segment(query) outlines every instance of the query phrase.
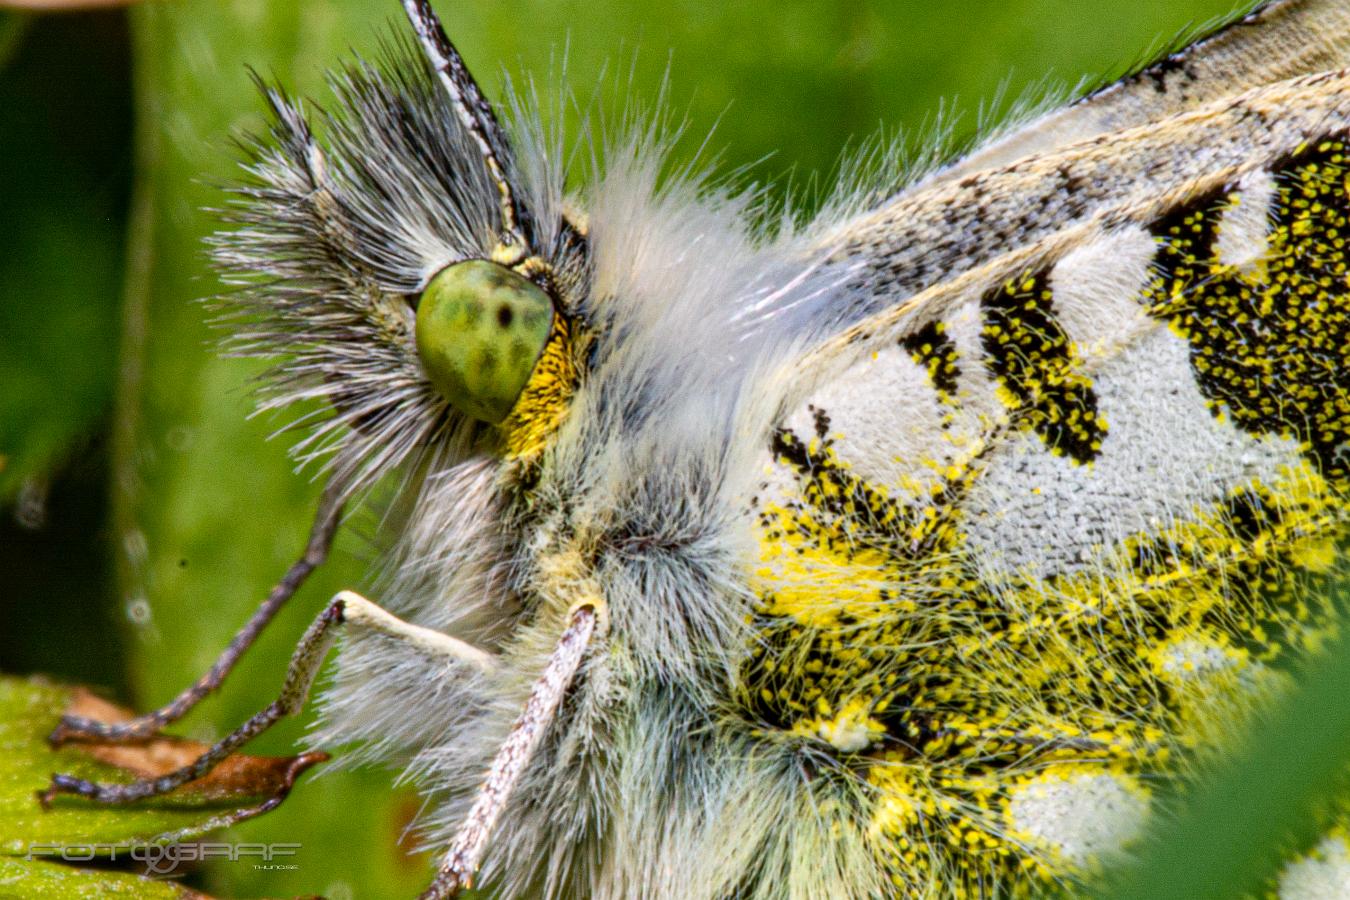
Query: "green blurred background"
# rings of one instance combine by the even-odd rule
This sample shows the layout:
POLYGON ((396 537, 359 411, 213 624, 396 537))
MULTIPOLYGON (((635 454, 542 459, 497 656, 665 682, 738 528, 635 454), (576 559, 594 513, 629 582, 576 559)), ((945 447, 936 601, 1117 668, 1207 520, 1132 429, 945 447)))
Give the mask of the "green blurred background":
MULTIPOLYGON (((160 704, 203 671, 299 551, 317 488, 287 460, 285 440, 266 440, 277 420, 249 419, 251 363, 217 358, 199 299, 218 289, 200 244, 237 158, 230 137, 261 124, 260 104, 245 72, 248 65, 322 101, 322 73, 353 51, 372 51, 400 14, 395 0, 154 0, 127 11, 43 15, 0 11, 0 672, 42 672, 93 685, 138 708, 160 704)), ((1033 86, 1097 81, 1140 59, 1187 26, 1230 11, 1232 0, 971 0, 967 2, 578 2, 440 2, 447 28, 491 96, 499 97, 503 70, 548 81, 565 46, 571 84, 584 99, 601 77, 632 81, 634 96, 652 98, 668 71, 670 105, 690 122, 686 153, 716 124, 712 145, 727 170, 746 165, 754 180, 801 183, 834 167, 842 147, 879 133, 920 133, 945 101, 962 135, 1033 86)), ((194 874, 192 883, 224 897, 275 896, 320 892, 331 898, 412 896, 425 881, 428 862, 407 857, 399 836, 417 808, 416 797, 393 791, 389 772, 369 771, 308 778, 279 811, 237 829, 243 840, 303 842, 296 871, 269 872, 227 862, 194 874)), ((188 718, 180 730, 195 737, 217 737, 273 698, 294 639, 334 589, 367 586, 374 549, 358 528, 340 539, 335 560, 309 583, 218 696, 188 718)), ((259 752, 287 752, 305 724, 286 723, 256 743, 259 752)))

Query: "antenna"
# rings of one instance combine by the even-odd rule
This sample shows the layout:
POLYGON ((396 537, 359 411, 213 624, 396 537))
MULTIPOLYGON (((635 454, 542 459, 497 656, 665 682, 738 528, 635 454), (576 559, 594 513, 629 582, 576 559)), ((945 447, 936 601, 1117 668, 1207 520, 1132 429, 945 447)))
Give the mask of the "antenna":
POLYGON ((521 212, 506 176, 506 167, 511 155, 506 136, 491 106, 468 70, 461 56, 451 42, 428 0, 403 0, 403 5, 420 43, 442 84, 448 92, 457 115, 478 146, 489 175, 498 190, 502 229, 500 246, 493 258, 510 264, 529 254, 529 244, 525 237, 521 212))

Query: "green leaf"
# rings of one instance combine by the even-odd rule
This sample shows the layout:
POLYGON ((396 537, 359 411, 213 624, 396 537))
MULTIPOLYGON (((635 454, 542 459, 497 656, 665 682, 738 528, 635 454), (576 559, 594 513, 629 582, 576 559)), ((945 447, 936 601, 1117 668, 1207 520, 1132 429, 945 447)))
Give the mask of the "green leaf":
MULTIPOLYGON (((64 772, 86 779, 125 782, 132 778, 126 771, 95 761, 73 745, 53 751, 45 741, 72 698, 72 690, 36 679, 27 680, 0 677, 0 853, 22 856, 31 844, 147 841, 165 832, 191 832, 204 818, 200 811, 159 807, 112 808, 90 804, 75 798, 60 800, 45 812, 36 801, 37 792, 46 788, 53 773, 64 772)), ((207 818, 219 811, 212 809, 207 818)))
POLYGON ((26 900, 101 900, 108 897, 124 897, 136 900, 208 900, 205 895, 185 889, 171 882, 151 879, 123 873, 94 870, 83 870, 62 864, 33 859, 0 857, 0 896, 20 896, 26 900))
MULTIPOLYGON (((76 695, 76 690, 39 679, 0 678, 0 855, 25 855, 33 845, 70 844, 164 843, 192 838, 220 828, 220 817, 243 802, 227 802, 190 793, 127 807, 104 807, 78 797, 57 797, 46 811, 39 804, 35 795, 46 788, 53 773, 66 773, 90 780, 125 783, 137 777, 131 770, 97 760, 88 748, 73 743, 54 751, 45 740, 76 695)), ((239 799, 252 801, 256 794, 239 799)))

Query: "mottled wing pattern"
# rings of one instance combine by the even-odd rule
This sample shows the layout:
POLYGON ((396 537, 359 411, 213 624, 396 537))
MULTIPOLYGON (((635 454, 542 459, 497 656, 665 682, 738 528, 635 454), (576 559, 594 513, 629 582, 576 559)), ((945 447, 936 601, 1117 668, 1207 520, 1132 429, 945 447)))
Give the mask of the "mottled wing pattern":
MULTIPOLYGON (((875 855, 905 895, 958 896, 1034 892, 1048 880, 1081 874, 1137 833, 1150 806, 1151 779, 1175 773, 1224 740, 1259 699, 1282 690, 1290 663, 1319 645, 1331 626, 1325 586, 1347 567, 1337 547, 1350 515, 1350 283, 1345 246, 1350 219, 1350 76, 1338 72, 1289 78, 1227 98, 1211 83, 1195 89, 1208 105, 1160 98, 1161 118, 1135 130, 1098 135, 997 168, 940 178, 829 235, 878 306, 848 312, 849 329, 793 367, 799 388, 766 453, 754 510, 758 640, 744 674, 743 709, 766 736, 814 747, 819 768, 865 785, 828 814, 862 824, 875 855)), ((1325 17, 1325 46, 1343 46, 1348 17, 1339 3, 1283 3, 1263 13, 1279 24, 1325 17)), ((1230 60, 1279 37, 1245 24, 1246 36, 1224 38, 1230 60)), ((1334 836, 1315 853, 1350 859, 1334 836)))

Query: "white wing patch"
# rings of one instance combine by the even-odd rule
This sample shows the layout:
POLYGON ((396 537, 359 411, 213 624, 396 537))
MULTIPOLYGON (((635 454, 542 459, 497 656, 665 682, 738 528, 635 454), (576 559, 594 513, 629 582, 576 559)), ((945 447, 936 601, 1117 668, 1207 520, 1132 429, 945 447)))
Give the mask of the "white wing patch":
POLYGON ((966 526, 971 554, 984 581, 997 584, 1015 576, 1043 578, 1099 565, 1104 552, 1133 535, 1157 532, 1180 521, 1191 520, 1231 489, 1257 479, 1274 481, 1281 465, 1298 462, 1298 444, 1288 439, 1249 436, 1212 416, 1191 375, 1186 342, 1159 326, 1093 374, 1100 409, 1109 427, 1098 457, 1088 465, 1074 465, 1049 453, 1034 434, 1022 433, 994 452, 984 473, 970 490, 966 526))
POLYGON ((1009 800, 1009 819, 1015 833, 1040 849, 1048 851, 1073 866, 1083 866, 1118 852, 1143 831, 1149 807, 1148 796, 1130 777, 1111 773, 1063 773, 1052 770, 1015 789, 1009 800))
POLYGON ((834 441, 837 454, 847 461, 858 476, 881 485, 929 486, 937 481, 934 464, 949 454, 942 437, 944 411, 924 369, 899 344, 878 349, 869 360, 821 390, 813 402, 787 420, 787 427, 802 435, 811 435, 817 426, 816 410, 828 411, 829 435, 834 441))
POLYGON ((1151 274, 1150 266, 1156 249, 1156 241, 1140 226, 1127 226, 1071 251, 1053 268, 1050 279, 1056 317, 1075 345, 1077 354, 1085 363, 1110 357, 1144 331, 1151 331, 1157 323, 1148 317, 1138 299, 1151 274))
POLYGON ((1288 865, 1279 879, 1278 894, 1280 900, 1343 900, 1350 895, 1350 846, 1343 835, 1334 835, 1324 838, 1310 854, 1288 865))
POLYGON ((1202 680, 1219 674, 1238 671, 1249 665, 1242 654, 1230 647, 1226 647, 1192 638, 1185 638, 1167 645, 1160 654, 1159 665, 1161 672, 1180 684, 1195 680, 1202 680))
POLYGON ((1222 264, 1234 266, 1244 273, 1254 273, 1268 252, 1271 227, 1270 213, 1276 194, 1276 184, 1272 175, 1264 171, 1255 171, 1247 175, 1242 181, 1232 204, 1223 213, 1216 243, 1217 258, 1222 264))

